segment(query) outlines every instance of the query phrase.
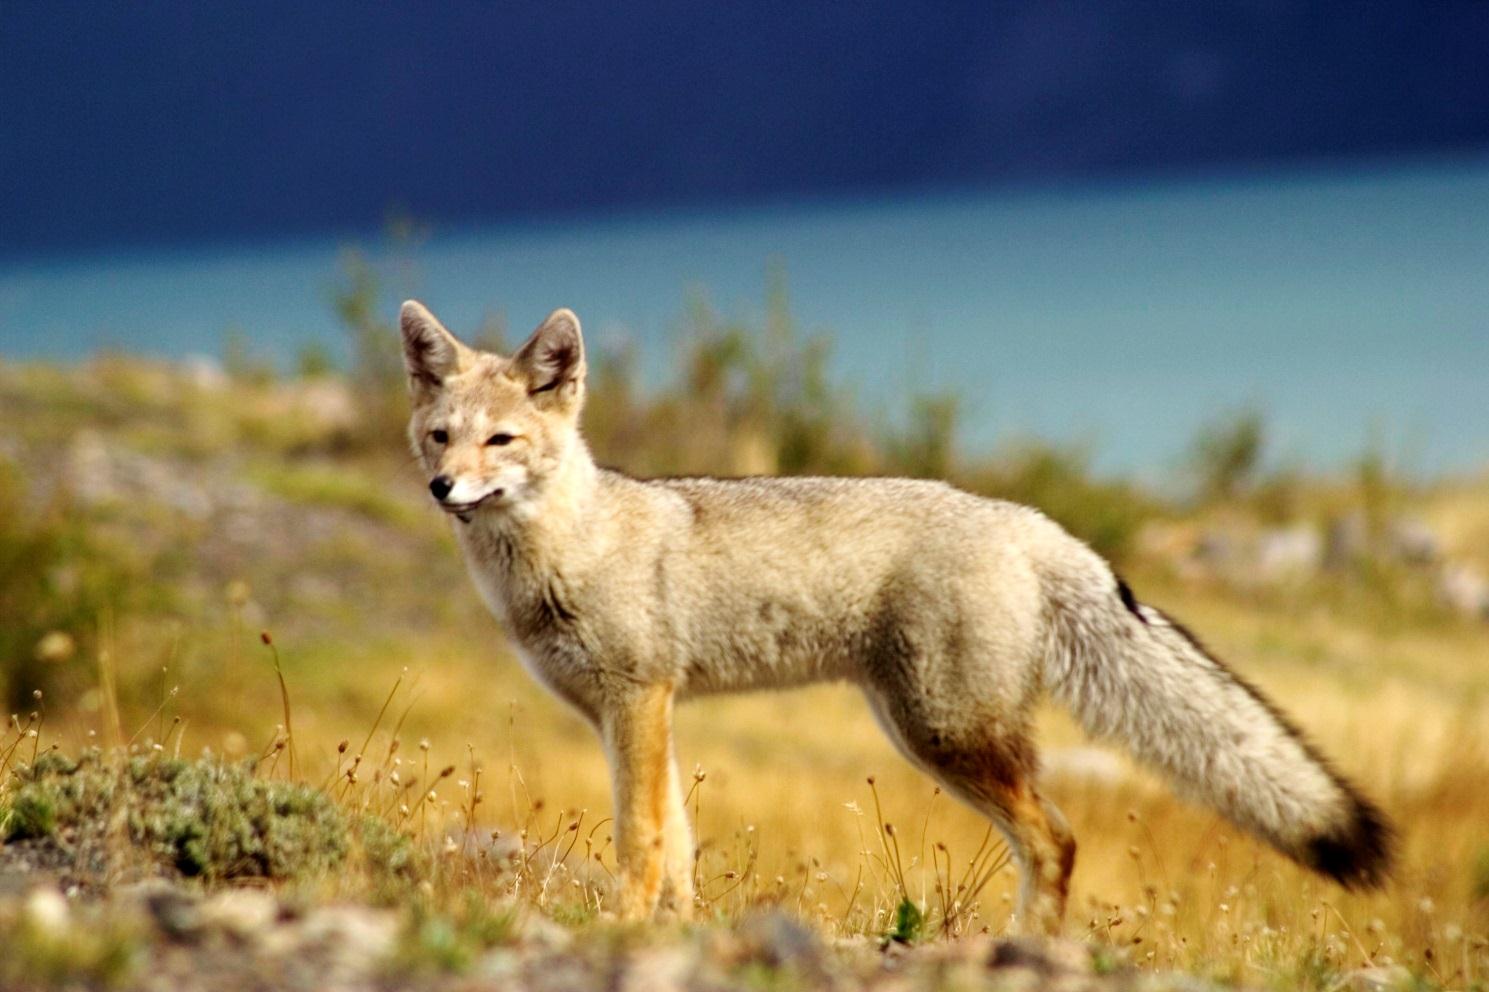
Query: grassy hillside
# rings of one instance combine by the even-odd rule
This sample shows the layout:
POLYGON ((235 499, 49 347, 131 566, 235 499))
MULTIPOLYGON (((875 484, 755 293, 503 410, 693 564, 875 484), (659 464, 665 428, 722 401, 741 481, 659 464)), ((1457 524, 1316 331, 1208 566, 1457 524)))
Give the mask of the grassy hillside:
MULTIPOLYGON (((609 787, 600 750, 583 723, 527 679, 469 585, 446 528, 401 446, 397 387, 384 358, 365 357, 352 375, 287 378, 100 358, 76 367, 0 365, 0 676, 14 718, 0 742, 1 871, 49 869, 85 892, 163 873, 209 892, 254 878, 306 906, 341 901, 398 906, 399 951, 436 975, 460 971, 544 920, 610 942, 609 787), (170 763, 207 754, 234 771, 232 794, 290 809, 261 790, 297 786, 328 800, 328 847, 281 870, 241 871, 248 840, 227 855, 183 854, 179 831, 136 829, 138 794, 181 803, 158 776, 217 776, 170 763), (90 818, 113 825, 84 844, 75 831, 90 818)), ((1180 799, 1117 753, 1088 744, 1059 711, 1042 716, 1046 786, 1080 838, 1069 931, 1141 969, 1176 970, 1252 985, 1332 989, 1354 969, 1397 967, 1428 987, 1483 987, 1489 960, 1489 625, 1444 598, 1445 575, 1489 567, 1489 484, 1473 480, 1409 487, 1367 459, 1348 479, 1268 473, 1240 421, 1221 425, 1197 446, 1194 495, 1183 499, 1089 476, 1077 454, 1028 445, 973 458, 955 445, 955 403, 921 396, 895 417, 866 416, 824 377, 820 344, 798 340, 780 309, 761 333, 697 313, 668 388, 642 391, 623 356, 597 356, 589 425, 600 458, 639 471, 837 471, 942 475, 978 491, 1035 502, 1119 561, 1139 595, 1185 620, 1240 671, 1266 689, 1393 817, 1402 831, 1399 872, 1381 893, 1346 893, 1305 873, 1180 799), (1432 547, 1413 551, 1405 523, 1424 528, 1432 547)), ((980 818, 950 801, 891 751, 853 691, 829 686, 785 694, 704 700, 679 711, 679 745, 697 828, 700 913, 731 932, 760 907, 782 907, 823 939, 876 940, 896 927, 926 942, 1007 931, 1014 877, 980 818), (895 918, 907 901, 924 919, 895 918)), ((20 910, 0 914, 12 937, 36 925, 20 910)), ((121 948, 141 939, 137 923, 118 922, 121 948)), ((108 962, 109 947, 93 947, 78 959, 108 962)))

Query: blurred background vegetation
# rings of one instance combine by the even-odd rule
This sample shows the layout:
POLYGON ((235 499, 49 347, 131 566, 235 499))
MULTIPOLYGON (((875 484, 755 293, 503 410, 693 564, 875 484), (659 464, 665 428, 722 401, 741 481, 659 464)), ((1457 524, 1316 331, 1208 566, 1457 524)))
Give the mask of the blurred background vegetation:
MULTIPOLYGON (((605 760, 586 726, 527 676, 477 596, 405 443, 406 394, 394 321, 399 299, 422 296, 474 345, 513 348, 544 307, 575 305, 585 321, 592 379, 585 428, 598 460, 635 474, 910 474, 1037 506, 1112 560, 1140 597, 1181 618, 1285 708, 1402 827, 1401 868, 1383 893, 1344 893, 1257 845, 1047 709, 1039 714, 1043 782, 1080 837, 1069 930, 1133 961, 1254 988, 1485 988, 1489 960, 1489 407, 1484 404, 1489 213, 1488 5, 1239 5, 1067 4, 668 5, 241 5, 211 15, 181 0, 146 5, 6 5, 0 136, 0 525, 0 984, 27 977, 6 876, 43 832, 75 866, 87 844, 172 850, 211 820, 232 836, 264 809, 334 800, 303 848, 322 876, 290 896, 399 903, 437 935, 440 904, 475 931, 500 932, 511 901, 581 927, 610 891, 605 760), (174 809, 160 831, 116 832, 118 812, 64 801, 116 782, 117 764, 174 809), (227 760, 222 784, 183 770, 205 752, 227 760), (237 793, 236 814, 206 816, 198 795, 237 793), (381 824, 323 870, 355 822, 381 824), (399 869, 358 874, 358 858, 399 869)), ((986 821, 953 804, 891 749, 851 687, 817 686, 790 693, 697 700, 676 713, 706 914, 728 918, 776 905, 836 936, 881 936, 916 912, 948 934, 1007 929, 1014 879, 1004 870, 952 909, 950 867, 991 849, 986 821), (886 821, 899 825, 906 863, 891 870, 886 821)), ((435 955, 474 960, 474 948, 434 937, 435 955)), ((89 954, 112 959, 106 926, 89 954)))
MULTIPOLYGON (((79 366, 1 365, 5 421, 16 426, 0 459, 0 669, 11 708, 24 709, 33 691, 82 693, 89 682, 50 662, 100 650, 100 630, 132 616, 166 616, 190 622, 213 597, 201 580, 227 585, 295 543, 279 531, 293 518, 252 515, 278 502, 310 515, 331 511, 438 545, 438 523, 421 511, 405 445, 406 391, 394 315, 397 301, 417 280, 417 238, 404 231, 392 262, 379 267, 354 248, 344 251, 341 279, 326 294, 348 336, 350 361, 341 369, 323 348, 304 349, 288 372, 255 351, 241 330, 228 329, 222 366, 200 361, 176 366, 105 353, 79 366), (239 522, 250 545, 204 557, 196 541, 230 542, 233 498, 248 508, 239 522)), ((1177 483, 1162 487, 1091 471, 1091 450, 1016 436, 989 450, 969 450, 958 438, 962 398, 952 392, 908 390, 896 409, 869 409, 829 373, 830 332, 806 333, 792 314, 787 276, 772 270, 761 319, 754 323, 719 313, 700 291, 682 303, 663 380, 645 382, 634 346, 590 342, 590 389, 584 429, 598 461, 637 474, 767 474, 902 475, 945 479, 969 491, 1037 506, 1115 563, 1245 587, 1249 596, 1285 596, 1366 606, 1383 623, 1410 616, 1432 622, 1475 612, 1443 594, 1443 559, 1450 543, 1471 573, 1484 562, 1474 545, 1486 525, 1461 505, 1475 480, 1411 483, 1377 450, 1363 451, 1350 472, 1323 477, 1271 459, 1264 413, 1244 408, 1199 426, 1177 483), (1446 538, 1423 522, 1434 511, 1448 522, 1446 538)), ((501 351, 520 342, 499 316, 456 331, 476 345, 501 351)))
MULTIPOLYGON (((1124 760, 1090 747, 1060 713, 1042 714, 1047 783, 1083 838, 1075 915, 1116 944, 1150 939, 1146 921, 1184 904, 1208 908, 1161 924, 1151 963, 1259 977, 1279 954, 1295 978, 1323 953, 1336 969, 1357 952, 1345 936, 1385 922, 1365 961, 1396 955, 1424 967, 1432 948, 1489 920, 1489 848, 1482 782, 1489 756, 1482 728, 1489 699, 1489 479, 1411 480, 1382 449, 1366 449, 1347 470, 1321 475, 1275 456, 1264 411, 1244 407, 1198 426, 1182 468, 1167 485, 1093 471, 1092 450, 1014 436, 983 450, 961 440, 962 396, 908 388, 894 408, 870 407, 830 373, 831 331, 806 331, 792 313, 786 276, 777 271, 757 320, 719 313, 701 292, 680 303, 671 350, 654 376, 636 349, 591 334, 587 434, 598 460, 636 474, 875 474, 941 477, 974 492, 1036 505, 1115 562, 1142 596, 1192 622, 1221 653, 1278 697, 1408 828, 1402 880, 1392 894, 1341 897, 1170 794, 1124 760), (1326 904, 1339 923, 1305 948, 1301 936, 1326 904), (1127 829, 1112 825, 1113 810, 1130 810, 1127 829)), ((526 678, 470 586, 449 532, 405 446, 406 393, 394 316, 399 297, 417 294, 415 250, 389 269, 352 250, 328 295, 351 344, 344 366, 312 348, 286 370, 232 329, 223 361, 163 362, 104 352, 78 364, 0 363, 0 684, 11 716, 9 755, 19 769, 28 747, 123 743, 251 760, 272 779, 292 735, 278 674, 286 679, 302 783, 338 774, 348 738, 384 755, 380 775, 399 769, 399 750, 487 766, 494 799, 479 815, 446 797, 428 804, 434 821, 529 830, 551 801, 562 819, 608 808, 604 762, 582 724, 526 678)), ((914 894, 886 875, 861 902, 849 897, 861 872, 863 774, 877 774, 886 816, 966 855, 987 829, 974 814, 926 798, 930 786, 892 753, 851 691, 825 686, 782 696, 703 700, 678 712, 683 766, 698 765, 699 870, 720 911, 781 902, 841 933, 883 932, 885 913, 914 894)), ((958 926, 1004 926, 1011 876, 997 876, 958 926)), ((498 351, 520 342, 499 314, 456 333, 498 351)), ((398 806, 376 774, 360 787, 377 808, 398 806)), ((930 861, 917 854, 907 872, 931 892, 930 861)))

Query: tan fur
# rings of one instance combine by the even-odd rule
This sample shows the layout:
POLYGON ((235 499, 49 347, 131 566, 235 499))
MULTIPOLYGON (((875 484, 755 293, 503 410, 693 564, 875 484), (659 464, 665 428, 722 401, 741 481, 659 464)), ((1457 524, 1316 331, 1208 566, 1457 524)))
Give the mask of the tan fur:
POLYGON ((692 845, 682 802, 671 737, 673 689, 670 685, 642 686, 615 703, 602 718, 602 732, 615 776, 615 813, 617 857, 621 872, 622 914, 639 917, 658 905, 686 919, 692 912, 692 845))
POLYGON ((578 319, 557 310, 511 358, 473 351, 456 341, 420 304, 409 302, 401 317, 413 402, 409 437, 443 509, 450 512, 472 579, 534 676, 588 719, 603 739, 613 772, 623 915, 691 912, 693 852, 671 743, 672 699, 719 692, 843 679, 861 688, 887 734, 907 757, 1001 827, 1024 876, 1018 917, 1025 928, 1055 931, 1063 913, 1076 846, 1062 815, 1035 789, 1037 758, 1030 732, 1032 708, 1045 691, 1067 702, 1093 733, 1119 738, 1189 791, 1298 859, 1347 883, 1379 880, 1390 835, 1383 821, 1264 700, 1155 609, 1138 604, 1099 557, 1034 510, 963 493, 941 483, 898 479, 635 479, 596 467, 578 432, 586 369, 578 319))

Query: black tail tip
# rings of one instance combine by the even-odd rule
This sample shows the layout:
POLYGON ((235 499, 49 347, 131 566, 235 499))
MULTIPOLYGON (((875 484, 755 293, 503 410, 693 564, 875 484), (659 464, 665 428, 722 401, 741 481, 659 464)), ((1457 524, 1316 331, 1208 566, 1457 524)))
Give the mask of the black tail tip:
POLYGON ((1346 888, 1352 889, 1380 887, 1387 881, 1391 870, 1395 837, 1392 827, 1381 811, 1369 801, 1359 796, 1351 796, 1349 813, 1344 822, 1310 840, 1307 844, 1303 859, 1309 867, 1333 879, 1346 888))

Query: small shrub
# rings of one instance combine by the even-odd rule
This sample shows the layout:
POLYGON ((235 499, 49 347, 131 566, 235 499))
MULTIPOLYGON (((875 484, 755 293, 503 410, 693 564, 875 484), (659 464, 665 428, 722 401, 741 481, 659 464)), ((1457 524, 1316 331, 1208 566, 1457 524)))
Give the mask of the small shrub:
POLYGON ((326 794, 303 785, 255 777, 248 766, 207 760, 193 762, 137 756, 110 763, 95 749, 75 763, 59 755, 42 756, 35 766, 17 771, 20 783, 8 800, 3 820, 5 840, 54 840, 65 851, 108 849, 110 825, 122 819, 131 851, 161 867, 213 881, 252 877, 286 880, 322 873, 340 863, 346 853, 346 821, 326 794))
POLYGON ((1191 464, 1202 500, 1210 501, 1234 498, 1252 485, 1260 468, 1265 441, 1265 424, 1261 414, 1253 410, 1246 410, 1201 428, 1191 447, 1191 464))
POLYGON ((428 867, 428 852, 416 846, 408 835, 399 831, 386 821, 376 816, 364 815, 359 822, 357 833, 360 853, 372 886, 371 895, 373 901, 383 905, 393 905, 402 900, 412 885, 425 874, 428 867))
POLYGON ((1001 459, 976 468, 957 481, 973 491, 1036 507, 1103 555, 1119 562, 1129 553, 1139 528, 1159 510, 1155 502, 1130 483, 1098 479, 1089 470, 1087 454, 1078 449, 1053 447, 1040 444, 1027 444, 1001 459))
POLYGON ((296 371, 300 377, 308 379, 324 378, 336 371, 336 363, 329 350, 322 343, 313 341, 302 345, 296 356, 296 371))

